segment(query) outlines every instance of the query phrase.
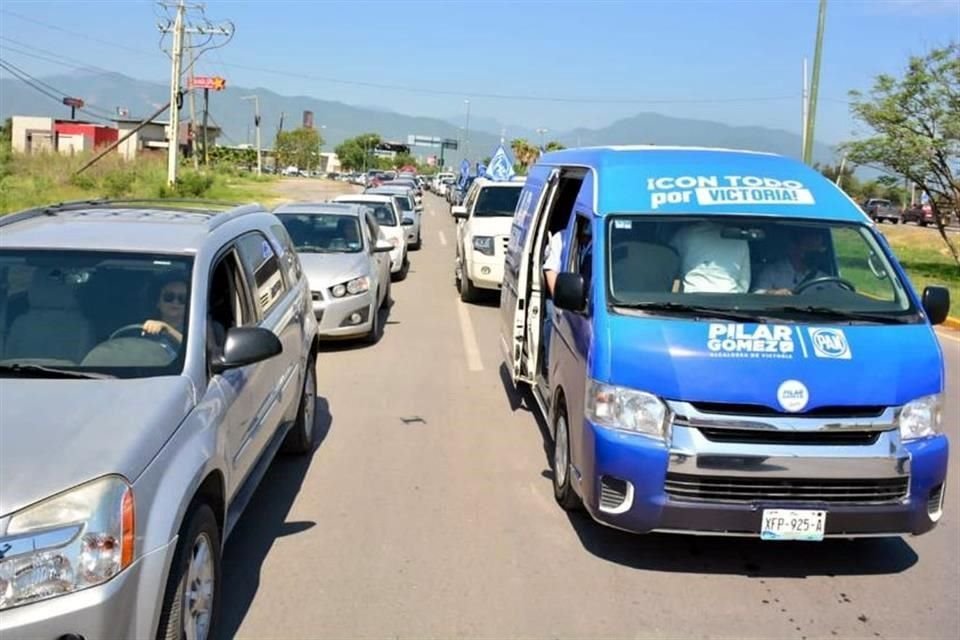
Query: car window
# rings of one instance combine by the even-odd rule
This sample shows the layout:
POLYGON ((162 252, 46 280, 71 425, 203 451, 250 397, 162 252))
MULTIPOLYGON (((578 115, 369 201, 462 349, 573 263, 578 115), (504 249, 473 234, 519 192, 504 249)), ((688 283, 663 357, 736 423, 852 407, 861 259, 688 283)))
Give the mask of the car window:
POLYGON ((248 287, 240 261, 234 248, 230 247, 225 253, 218 258, 212 269, 208 289, 206 338, 208 365, 216 357, 222 353, 228 330, 235 327, 256 325, 257 318, 252 306, 251 293, 248 287))
POLYGON ((264 235, 258 232, 252 232, 240 237, 236 243, 240 257, 248 275, 252 278, 250 284, 261 317, 265 317, 272 311, 283 296, 286 290, 280 271, 280 264, 277 255, 264 235))
POLYGON ((306 253, 357 253, 363 250, 363 244, 359 220, 356 215, 346 214, 304 213, 299 214, 287 213, 278 213, 278 217, 290 235, 296 251, 306 253))
POLYGON ((358 204, 367 207, 372 210, 375 219, 380 226, 397 226, 397 220, 394 208, 391 204, 386 202, 352 201, 338 201, 347 203, 358 204))
POLYGON ((298 282, 302 274, 302 267, 292 240, 285 227, 282 224, 270 226, 273 233, 283 248, 283 252, 280 257, 286 271, 287 279, 289 283, 293 283, 298 282))
POLYGON ((407 196, 403 195, 394 196, 394 200, 401 211, 404 212, 411 211, 412 207, 410 201, 407 196))
POLYGON ((193 259, 180 256, 92 251, 2 249, 0 253, 0 364, 39 365, 130 378, 176 375, 182 371, 190 331, 189 322, 193 259))
POLYGON ((513 217, 522 187, 519 185, 507 187, 494 187, 490 186, 479 189, 475 196, 476 202, 471 214, 476 217, 496 217, 500 216, 513 217))

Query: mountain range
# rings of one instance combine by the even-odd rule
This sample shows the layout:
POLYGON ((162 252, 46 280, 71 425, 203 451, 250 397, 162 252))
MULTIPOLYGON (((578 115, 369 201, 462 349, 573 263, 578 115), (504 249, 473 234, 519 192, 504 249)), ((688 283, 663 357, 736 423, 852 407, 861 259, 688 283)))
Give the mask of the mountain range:
MULTIPOLYGON (((466 122, 463 116, 450 119, 413 116, 392 112, 384 108, 361 107, 305 95, 283 96, 263 87, 245 88, 228 86, 223 92, 210 91, 209 120, 223 129, 221 144, 240 144, 254 141, 253 102, 241 100, 242 96, 259 95, 263 145, 268 149, 281 122, 284 129, 300 127, 304 110, 313 112, 315 126, 321 127, 326 149, 330 150, 345 139, 366 132, 377 132, 386 139, 405 142, 409 134, 459 139, 466 122)), ((567 145, 648 144, 668 144, 751 149, 798 157, 801 137, 789 131, 753 126, 732 126, 717 122, 672 117, 654 113, 640 113, 597 129, 581 128, 563 132, 550 132, 546 139, 557 139, 567 145)), ((81 72, 44 78, 46 84, 68 95, 83 98, 89 111, 78 113, 78 119, 102 120, 116 116, 118 107, 126 110, 131 117, 145 117, 167 102, 170 90, 166 84, 140 80, 116 73, 81 72)), ((0 119, 15 115, 36 115, 69 117, 69 109, 14 78, 2 78, 0 82, 0 119)), ((478 159, 492 154, 504 130, 508 139, 523 137, 538 144, 537 133, 529 128, 505 125, 492 118, 474 117, 470 124, 469 139, 470 155, 478 159)), ((814 150, 815 161, 834 162, 834 151, 828 144, 816 143, 814 150)), ((447 151, 447 160, 460 160, 462 151, 447 151)), ((202 108, 202 94, 197 92, 196 107, 199 120, 202 108)), ((413 153, 428 154, 437 150, 417 147, 413 153)), ((185 100, 183 113, 189 118, 189 100, 185 100)))

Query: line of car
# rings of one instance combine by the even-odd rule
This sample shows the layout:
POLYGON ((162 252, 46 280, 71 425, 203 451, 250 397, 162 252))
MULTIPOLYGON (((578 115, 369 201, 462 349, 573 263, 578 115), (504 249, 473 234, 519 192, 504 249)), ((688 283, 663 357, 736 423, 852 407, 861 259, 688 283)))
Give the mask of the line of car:
MULTIPOLYGON (((922 227, 936 224, 936 217, 932 207, 928 204, 923 204, 906 207, 901 207, 886 199, 878 198, 871 198, 861 203, 861 209, 873 220, 877 222, 889 222, 894 224, 905 223, 914 223, 922 227)), ((957 214, 948 210, 941 213, 945 227, 957 222, 957 214)))

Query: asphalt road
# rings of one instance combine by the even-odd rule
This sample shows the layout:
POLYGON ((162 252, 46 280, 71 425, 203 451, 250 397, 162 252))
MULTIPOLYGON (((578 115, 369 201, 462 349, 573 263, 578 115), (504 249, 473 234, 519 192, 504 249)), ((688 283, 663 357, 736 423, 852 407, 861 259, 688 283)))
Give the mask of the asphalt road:
MULTIPOLYGON (((497 298, 476 306, 461 306, 453 285, 454 225, 444 202, 427 194, 422 251, 413 254, 409 278, 393 287, 394 302, 383 340, 377 346, 335 345, 324 349, 317 365, 323 440, 311 460, 278 459, 228 543, 225 558, 222 638, 625 638, 629 637, 950 638, 960 637, 960 511, 956 444, 952 452, 946 515, 937 529, 922 537, 774 544, 750 539, 627 534, 602 527, 582 516, 568 516, 553 501, 544 429, 514 393, 499 366, 497 298)), ((960 442, 960 338, 943 336, 951 390, 945 422, 954 443, 960 442)))

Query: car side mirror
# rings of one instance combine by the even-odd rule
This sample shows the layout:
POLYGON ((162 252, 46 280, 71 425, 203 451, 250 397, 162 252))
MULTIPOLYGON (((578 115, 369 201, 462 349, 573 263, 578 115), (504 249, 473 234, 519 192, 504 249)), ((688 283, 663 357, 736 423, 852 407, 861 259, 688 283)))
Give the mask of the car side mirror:
POLYGON ((584 280, 582 274, 570 273, 559 273, 555 283, 553 299, 556 307, 562 309, 576 312, 580 312, 584 311, 587 305, 587 294, 584 280))
POLYGON ((405 217, 404 217, 402 221, 402 226, 412 226, 415 224, 415 220, 413 218, 405 217))
POLYGON ((936 286, 929 286, 924 289, 922 297, 922 305, 931 323, 935 325, 943 323, 948 317, 950 305, 950 292, 946 287, 936 286))
POLYGON ((378 240, 375 245, 373 251, 375 253, 387 253, 393 250, 393 246, 390 242, 383 240, 378 240))
POLYGON ((230 369, 237 368, 263 361, 282 353, 282 344, 277 336, 270 330, 259 327, 232 327, 226 333, 225 342, 222 354, 214 359, 211 366, 214 373, 221 373, 230 369))
POLYGON ((451 210, 452 214, 454 218, 464 220, 468 218, 466 207, 462 206, 453 206, 451 210))

